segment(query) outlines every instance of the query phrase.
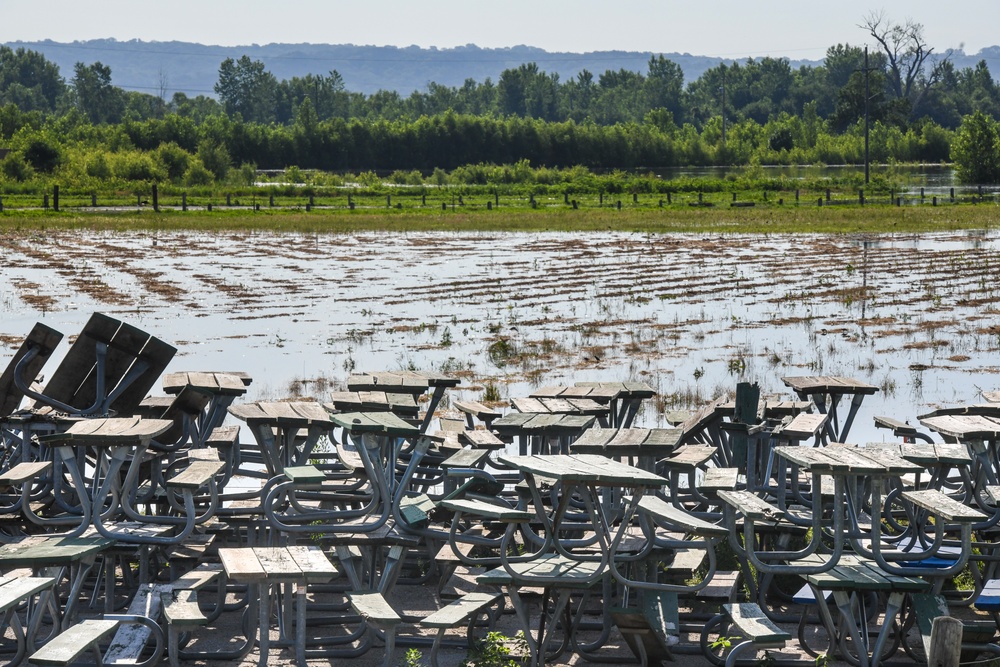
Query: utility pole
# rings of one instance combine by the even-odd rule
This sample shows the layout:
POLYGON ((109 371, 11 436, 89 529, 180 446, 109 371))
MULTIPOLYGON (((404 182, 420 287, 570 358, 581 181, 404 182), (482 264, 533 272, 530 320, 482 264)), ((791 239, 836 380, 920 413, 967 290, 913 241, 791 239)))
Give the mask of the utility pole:
POLYGON ((865 92, 864 109, 865 131, 865 145, 864 149, 865 171, 865 180, 866 186, 870 181, 870 113, 869 109, 871 97, 870 90, 870 73, 875 69, 869 66, 869 53, 867 45, 865 48, 865 60, 864 67, 858 71, 864 72, 865 78, 865 92))
POLYGON ((726 147, 726 69, 724 64, 722 67, 722 85, 721 89, 722 95, 722 107, 721 111, 722 121, 722 142, 724 152, 726 147))

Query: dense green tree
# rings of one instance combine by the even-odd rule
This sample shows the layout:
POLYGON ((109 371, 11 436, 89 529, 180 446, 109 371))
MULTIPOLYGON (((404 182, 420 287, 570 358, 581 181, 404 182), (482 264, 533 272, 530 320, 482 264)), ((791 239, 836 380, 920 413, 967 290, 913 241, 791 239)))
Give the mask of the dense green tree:
POLYGON ((0 45, 0 106, 10 103, 15 104, 22 111, 41 111, 52 112, 56 110, 59 100, 65 95, 67 88, 57 66, 44 58, 40 53, 22 48, 14 49, 0 45))
POLYGON ((76 95, 77 108, 95 124, 110 123, 117 123, 121 121, 125 110, 125 93, 111 83, 111 69, 98 61, 88 66, 79 62, 74 66, 74 74, 72 85, 76 95))
POLYGON ((951 148, 951 153, 956 165, 959 177, 964 183, 991 184, 1000 182, 1000 129, 997 122, 980 111, 964 117, 951 148))
POLYGON ((221 63, 219 70, 219 78, 214 88, 227 113, 231 115, 239 114, 243 119, 250 122, 267 123, 276 121, 277 107, 278 83, 274 75, 267 71, 262 62, 253 60, 245 55, 238 60, 228 58, 221 63))

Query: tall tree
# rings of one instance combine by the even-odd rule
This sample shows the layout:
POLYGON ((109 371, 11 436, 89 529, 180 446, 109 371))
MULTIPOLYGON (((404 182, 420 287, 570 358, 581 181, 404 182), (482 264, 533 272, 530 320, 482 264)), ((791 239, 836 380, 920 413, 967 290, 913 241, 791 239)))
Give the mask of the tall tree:
POLYGON ((900 24, 888 19, 884 11, 870 13, 860 27, 867 30, 877 42, 886 58, 889 89, 895 99, 908 101, 911 117, 916 116, 926 95, 939 79, 942 72, 942 65, 947 58, 935 62, 931 58, 934 49, 927 44, 924 35, 924 26, 909 19, 900 24))
POLYGON ((278 83, 274 75, 267 71, 261 61, 251 60, 249 56, 244 55, 238 61, 228 58, 221 63, 219 70, 219 78, 214 88, 227 113, 231 115, 240 114, 246 122, 272 123, 276 118, 276 108, 278 83))
POLYGON ((80 62, 75 64, 72 84, 76 94, 78 108, 95 124, 108 123, 117 123, 121 121, 125 110, 125 96, 122 90, 111 84, 111 69, 98 61, 88 66, 80 62))
POLYGON ((22 48, 15 50, 5 46, 0 46, 0 104, 13 103, 22 111, 55 111, 59 99, 66 93, 66 83, 60 75, 58 66, 45 59, 40 53, 22 48))

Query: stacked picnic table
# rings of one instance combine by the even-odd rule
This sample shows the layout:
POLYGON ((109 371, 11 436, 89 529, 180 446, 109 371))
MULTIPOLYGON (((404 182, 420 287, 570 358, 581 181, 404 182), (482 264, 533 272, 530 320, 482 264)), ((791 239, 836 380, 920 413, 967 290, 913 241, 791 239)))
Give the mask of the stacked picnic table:
MULTIPOLYGON (((359 373, 321 400, 246 401, 252 378, 237 371, 165 371, 174 348, 126 323, 99 313, 90 320, 43 389, 35 381, 62 336, 41 323, 31 330, 0 378, 0 424, 4 446, 0 467, 0 609, 11 632, 1 644, 14 664, 71 665, 89 651, 103 662, 241 660, 256 649, 262 666, 284 652, 298 664, 381 651, 386 666, 397 662, 396 645, 428 647, 435 666, 443 649, 493 629, 503 613, 512 613, 526 640, 528 663, 541 666, 573 653, 587 660, 621 659, 623 649, 644 665, 689 652, 737 665, 760 651, 823 654, 867 667, 904 653, 918 662, 929 648, 908 629, 919 628, 927 640, 932 620, 951 607, 992 621, 1000 607, 996 529, 1000 522, 1000 403, 995 392, 984 392, 985 403, 941 409, 918 417, 919 427, 890 415, 875 420, 898 440, 875 444, 848 441, 862 401, 878 388, 848 377, 782 377, 794 395, 765 396, 752 384, 651 427, 636 423, 655 392, 643 382, 598 382, 545 386, 498 405, 460 394, 460 379, 434 372, 394 371, 359 373), (421 618, 402 613, 397 601, 404 586, 422 586, 434 608, 421 618), (209 641, 223 623, 240 628, 227 643, 209 641), (972 586, 959 594, 948 582, 971 572, 972 586)), ((963 641, 968 652, 1000 652, 982 622, 963 641)))

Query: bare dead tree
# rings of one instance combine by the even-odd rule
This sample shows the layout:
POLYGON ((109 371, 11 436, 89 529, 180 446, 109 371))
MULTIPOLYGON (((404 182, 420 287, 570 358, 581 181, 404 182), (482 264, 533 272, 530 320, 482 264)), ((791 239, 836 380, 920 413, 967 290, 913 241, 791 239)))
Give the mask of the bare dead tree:
POLYGON ((943 65, 951 56, 932 62, 928 68, 929 60, 935 49, 926 43, 924 36, 924 26, 910 19, 901 24, 894 22, 886 16, 884 10, 870 13, 859 27, 866 30, 878 43, 887 60, 890 89, 896 98, 908 100, 911 104, 911 109, 916 110, 929 89, 939 80, 943 65))
POLYGON ((168 91, 168 83, 169 85, 168 76, 161 66, 158 71, 158 81, 157 79, 159 97, 161 101, 166 102, 166 95, 168 91))

